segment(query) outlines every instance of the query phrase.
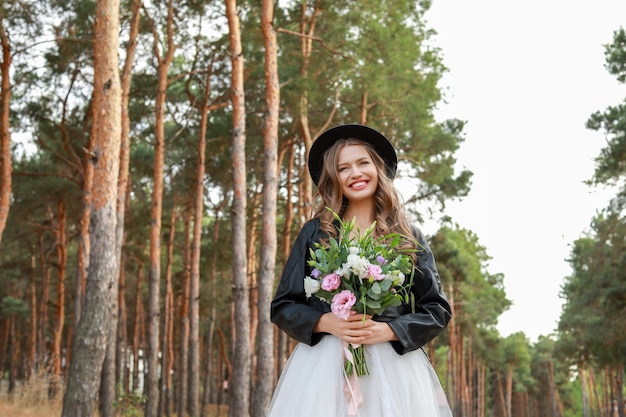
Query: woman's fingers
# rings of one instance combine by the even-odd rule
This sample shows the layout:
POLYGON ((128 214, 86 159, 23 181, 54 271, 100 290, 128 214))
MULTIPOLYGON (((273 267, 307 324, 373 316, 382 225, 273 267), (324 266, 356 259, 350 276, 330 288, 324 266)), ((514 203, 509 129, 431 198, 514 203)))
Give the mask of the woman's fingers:
POLYGON ((347 321, 365 321, 370 320, 372 316, 370 315, 364 314, 360 314, 353 311, 351 313, 346 320, 347 321))

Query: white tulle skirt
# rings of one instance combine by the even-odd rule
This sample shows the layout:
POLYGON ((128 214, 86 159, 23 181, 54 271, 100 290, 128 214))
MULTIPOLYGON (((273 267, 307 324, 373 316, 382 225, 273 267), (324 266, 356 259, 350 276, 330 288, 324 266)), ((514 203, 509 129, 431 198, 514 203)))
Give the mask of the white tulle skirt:
POLYGON ((318 344, 312 347, 302 343, 298 344, 287 362, 277 385, 267 416, 272 417, 444 417, 452 416, 447 400, 438 378, 426 355, 421 349, 402 355, 397 354, 389 343, 384 343, 365 346, 365 352, 369 375, 359 377, 356 384, 346 377, 344 370, 344 352, 341 342, 338 338, 329 335, 324 337, 318 344), (357 408, 354 400, 356 391, 360 392, 362 401, 357 408))

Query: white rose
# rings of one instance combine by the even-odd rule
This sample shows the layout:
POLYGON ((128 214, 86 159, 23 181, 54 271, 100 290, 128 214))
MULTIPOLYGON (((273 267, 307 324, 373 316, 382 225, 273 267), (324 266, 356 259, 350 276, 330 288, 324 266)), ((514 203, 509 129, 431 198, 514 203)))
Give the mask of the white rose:
POLYGON ((347 257, 347 263, 354 274, 358 276, 361 280, 367 278, 368 274, 368 266, 371 264, 368 260, 356 254, 352 253, 347 257))
POLYGON ((350 277, 350 266, 346 263, 344 263, 340 268, 335 271, 337 274, 347 279, 350 277))
POLYGON ((319 281, 315 279, 308 276, 304 278, 304 286, 306 297, 310 299, 311 295, 319 291, 321 285, 319 281))
POLYGON ((393 270, 395 271, 391 271, 390 275, 395 286, 400 286, 404 284, 405 280, 405 274, 398 270, 393 270))

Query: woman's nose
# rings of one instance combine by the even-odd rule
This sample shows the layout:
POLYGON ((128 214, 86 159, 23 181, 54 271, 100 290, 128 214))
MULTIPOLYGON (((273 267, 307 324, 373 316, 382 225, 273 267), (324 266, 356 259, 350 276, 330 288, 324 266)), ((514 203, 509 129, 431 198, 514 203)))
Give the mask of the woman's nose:
POLYGON ((362 174, 361 170, 358 167, 355 167, 351 169, 351 177, 356 178, 357 178, 363 175, 362 174))

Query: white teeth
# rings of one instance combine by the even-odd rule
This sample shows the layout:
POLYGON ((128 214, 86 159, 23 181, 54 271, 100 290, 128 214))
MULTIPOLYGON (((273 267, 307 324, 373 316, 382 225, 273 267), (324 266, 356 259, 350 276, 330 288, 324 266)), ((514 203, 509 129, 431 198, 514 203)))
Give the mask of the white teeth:
POLYGON ((363 181, 360 182, 354 183, 350 186, 353 188, 357 188, 365 185, 367 183, 363 181))

